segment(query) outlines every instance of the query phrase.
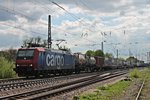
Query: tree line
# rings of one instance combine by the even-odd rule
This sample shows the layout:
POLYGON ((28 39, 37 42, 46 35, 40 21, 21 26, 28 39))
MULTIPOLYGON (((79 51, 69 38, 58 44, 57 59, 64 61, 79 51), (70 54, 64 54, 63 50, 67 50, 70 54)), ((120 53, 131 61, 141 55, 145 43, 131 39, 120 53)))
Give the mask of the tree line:
POLYGON ((91 56, 99 56, 103 57, 112 58, 114 57, 113 54, 109 53, 104 54, 102 50, 98 50, 94 51, 92 50, 88 50, 87 52, 86 50, 86 55, 91 56))

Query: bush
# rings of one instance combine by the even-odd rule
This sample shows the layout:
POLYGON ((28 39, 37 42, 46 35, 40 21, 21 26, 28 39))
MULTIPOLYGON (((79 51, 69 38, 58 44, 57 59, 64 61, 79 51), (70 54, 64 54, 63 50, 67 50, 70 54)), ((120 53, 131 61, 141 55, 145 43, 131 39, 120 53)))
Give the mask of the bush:
POLYGON ((129 74, 130 77, 133 78, 140 78, 141 76, 141 72, 136 68, 132 70, 131 70, 129 74))
POLYGON ((97 89, 101 90, 107 90, 107 86, 102 86, 97 89))
POLYGON ((16 74, 13 70, 14 65, 13 62, 8 61, 8 60, 3 57, 0 57, 0 78, 11 78, 16 77, 16 74))

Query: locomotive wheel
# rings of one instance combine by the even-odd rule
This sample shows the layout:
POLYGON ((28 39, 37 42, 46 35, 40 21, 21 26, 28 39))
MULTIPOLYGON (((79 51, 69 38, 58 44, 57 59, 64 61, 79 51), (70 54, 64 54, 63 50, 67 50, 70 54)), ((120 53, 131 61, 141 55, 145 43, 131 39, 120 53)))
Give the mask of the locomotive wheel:
POLYGON ((86 67, 86 72, 90 73, 91 71, 92 70, 88 67, 87 69, 86 67))
POLYGON ((26 76, 27 80, 29 77, 30 76, 26 76))

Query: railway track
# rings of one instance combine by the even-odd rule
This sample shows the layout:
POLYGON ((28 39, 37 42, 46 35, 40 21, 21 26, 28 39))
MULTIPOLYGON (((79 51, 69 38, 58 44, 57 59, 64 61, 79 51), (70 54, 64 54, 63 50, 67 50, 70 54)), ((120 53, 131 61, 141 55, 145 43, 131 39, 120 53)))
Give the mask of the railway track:
POLYGON ((29 79, 21 78, 15 79, 5 80, 1 80, 0 83, 0 92, 4 92, 6 89, 6 91, 10 90, 24 87, 28 87, 36 85, 48 84, 54 82, 55 82, 55 83, 60 81, 63 80, 67 80, 71 79, 80 78, 88 76, 94 75, 94 73, 87 73, 83 74, 72 75, 66 76, 62 76, 50 78, 36 79, 29 79))
MULTIPOLYGON (((52 83, 56 82, 55 83, 60 81, 63 80, 73 79, 83 77, 94 75, 96 73, 86 73, 82 74, 76 74, 65 76, 54 77, 48 78, 36 79, 32 79, 20 78, 12 79, 0 80, 0 92, 2 92, 15 89, 25 87, 29 87, 37 85, 46 84, 47 84, 54 82, 52 83)), ((96 72, 101 74, 106 73, 110 71, 106 71, 102 72, 96 72)), ((115 69, 114 71, 116 71, 115 69)))
POLYGON ((14 100, 19 99, 23 100, 36 99, 40 99, 42 98, 55 96, 60 94, 63 93, 79 88, 92 84, 98 82, 109 79, 122 75, 126 74, 128 72, 126 71, 122 71, 118 72, 115 72, 103 75, 101 75, 98 73, 92 76, 84 78, 85 79, 80 79, 72 81, 65 83, 60 84, 52 86, 50 86, 39 88, 33 90, 33 89, 27 92, 19 93, 11 95, 7 95, 7 96, 0 97, 0 99, 9 99, 14 100))
POLYGON ((141 93, 146 80, 146 77, 145 77, 140 87, 137 95, 135 100, 140 100, 141 93))
MULTIPOLYGON (((109 71, 104 71, 102 72, 88 73, 80 74, 76 74, 65 76, 54 77, 50 78, 34 79, 24 79, 13 81, 15 80, 11 81, 13 80, 8 81, 8 80, 3 83, 2 81, 0 84, 0 97, 2 97, 8 95, 14 94, 21 93, 25 91, 27 92, 28 91, 31 89, 35 90, 34 89, 36 88, 48 86, 52 86, 62 83, 71 82, 69 81, 81 79, 88 77, 92 77, 90 76, 97 74, 109 73, 109 71)), ((117 71, 118 70, 115 70, 111 72, 117 71)))
POLYGON ((24 80, 26 78, 22 77, 17 77, 19 78, 14 78, 6 79, 2 79, 0 80, 0 84, 4 84, 16 82, 19 81, 17 82, 24 80))

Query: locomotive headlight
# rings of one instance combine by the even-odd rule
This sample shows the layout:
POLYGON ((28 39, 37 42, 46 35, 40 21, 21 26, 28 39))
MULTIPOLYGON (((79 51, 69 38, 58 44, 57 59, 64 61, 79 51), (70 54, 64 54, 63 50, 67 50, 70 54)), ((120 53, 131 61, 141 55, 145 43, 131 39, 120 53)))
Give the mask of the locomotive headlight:
POLYGON ((16 66, 18 67, 20 65, 17 64, 16 66))
POLYGON ((32 67, 32 64, 28 65, 32 67))

